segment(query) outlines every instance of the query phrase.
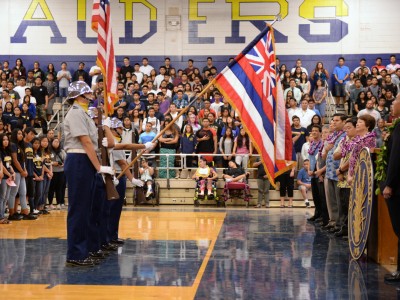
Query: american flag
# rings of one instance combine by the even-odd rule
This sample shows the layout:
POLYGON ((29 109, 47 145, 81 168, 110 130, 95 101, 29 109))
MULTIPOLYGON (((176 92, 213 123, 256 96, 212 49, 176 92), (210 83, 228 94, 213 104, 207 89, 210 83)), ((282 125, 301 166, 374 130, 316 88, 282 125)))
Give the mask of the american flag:
POLYGON ((111 9, 109 0, 94 0, 93 4, 92 21, 92 29, 98 34, 97 47, 97 58, 96 63, 100 68, 103 75, 103 79, 105 88, 104 100, 104 110, 106 114, 112 114, 114 105, 117 100, 117 86, 116 71, 117 73, 116 65, 111 24, 111 9))
POLYGON ((273 31, 268 25, 215 79, 215 84, 232 105, 239 112, 242 122, 254 145, 260 155, 270 182, 274 184, 275 177, 291 168, 292 154, 292 141, 290 124, 283 97, 283 93, 275 67, 275 59, 273 31))

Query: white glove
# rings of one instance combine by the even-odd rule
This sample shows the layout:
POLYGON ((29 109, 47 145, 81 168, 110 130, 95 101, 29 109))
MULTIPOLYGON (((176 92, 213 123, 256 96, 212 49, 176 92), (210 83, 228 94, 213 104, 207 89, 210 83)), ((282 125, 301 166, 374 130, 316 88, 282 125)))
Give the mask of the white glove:
POLYGON ((107 137, 104 137, 102 140, 102 146, 106 148, 108 148, 108 141, 107 137))
POLYGON ((117 177, 115 175, 113 178, 113 182, 114 186, 117 186, 119 183, 119 181, 117 177))
POLYGON ((106 127, 111 128, 111 119, 112 118, 108 117, 107 118, 103 120, 103 126, 108 126, 106 127))
POLYGON ((151 142, 147 142, 143 145, 145 145, 145 150, 151 150, 154 146, 155 145, 151 142))
POLYGON ((100 168, 98 172, 98 173, 105 174, 114 175, 114 171, 112 167, 108 166, 100 166, 100 168))
POLYGON ((132 181, 131 181, 134 187, 143 187, 143 182, 141 180, 133 178, 132 181))

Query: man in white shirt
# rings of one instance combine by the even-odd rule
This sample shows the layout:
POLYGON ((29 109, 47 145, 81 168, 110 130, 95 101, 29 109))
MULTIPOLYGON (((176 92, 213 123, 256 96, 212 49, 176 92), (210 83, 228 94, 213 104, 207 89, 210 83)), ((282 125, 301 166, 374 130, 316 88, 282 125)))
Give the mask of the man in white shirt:
POLYGON ((368 70, 368 74, 371 74, 370 68, 367 66, 366 65, 366 60, 365 58, 361 58, 359 64, 360 65, 356 68, 355 68, 353 72, 354 72, 356 75, 358 71, 361 67, 362 69, 367 68, 368 70))
POLYGON ((284 95, 284 99, 286 99, 288 91, 291 90, 293 95, 291 96, 296 99, 296 100, 299 105, 302 95, 301 91, 300 89, 296 87, 296 84, 295 79, 290 79, 290 87, 286 89, 285 88, 284 95))
POLYGON ((146 75, 150 76, 150 72, 154 69, 151 65, 148 64, 148 58, 146 57, 145 56, 142 60, 142 66, 140 66, 139 71, 146 75))
POLYGON ((143 74, 140 70, 140 65, 137 63, 135 63, 134 68, 134 73, 132 74, 136 75, 136 79, 139 84, 141 84, 143 80, 143 74))
POLYGON ((13 90, 18 93, 20 97, 19 102, 19 104, 22 104, 23 100, 25 96, 25 89, 29 87, 27 86, 26 85, 26 78, 24 76, 20 76, 22 77, 19 77, 18 84, 13 90))
POLYGON ((89 72, 89 74, 92 78, 91 84, 91 88, 93 91, 96 87, 97 81, 98 76, 101 75, 101 69, 97 65, 93 65, 95 66, 92 66, 89 72))
POLYGON ((71 77, 72 77, 70 73, 67 69, 67 64, 66 62, 62 62, 61 66, 61 70, 57 72, 57 79, 59 83, 59 95, 62 100, 61 99, 61 103, 66 96, 67 98, 68 92, 68 88, 70 83, 71 77))
POLYGON ((155 115, 155 112, 154 107, 149 107, 148 110, 148 115, 145 119, 144 117, 142 128, 144 132, 145 131, 147 122, 152 124, 152 131, 157 134, 160 132, 160 122, 155 115))
POLYGON ((164 79, 164 76, 166 72, 166 70, 165 66, 161 66, 159 69, 159 74, 155 77, 154 84, 156 89, 158 89, 160 87, 161 83, 164 79))
POLYGON ((366 104, 366 108, 361 110, 357 115, 357 117, 359 117, 366 114, 370 115, 375 118, 377 124, 379 119, 381 119, 381 117, 380 113, 376 110, 374 108, 374 104, 373 100, 368 100, 366 104))
POLYGON ((292 118, 293 116, 297 116, 299 117, 300 112, 300 108, 297 107, 297 101, 293 98, 294 97, 290 98, 289 102, 290 108, 286 111, 288 111, 289 121, 290 121, 290 125, 292 125, 292 118))
POLYGON ((393 77, 394 76, 397 69, 400 68, 400 66, 396 61, 396 57, 395 55, 391 55, 390 58, 390 65, 389 63, 386 67, 387 72, 393 77))
POLYGON ((301 127, 307 128, 311 123, 313 117, 316 113, 308 108, 308 100, 304 99, 302 100, 301 101, 301 106, 297 116, 300 118, 300 123, 301 127))
POLYGON ((224 104, 221 100, 221 94, 217 91, 215 91, 213 95, 214 95, 214 103, 212 103, 210 107, 217 113, 217 118, 220 117, 221 113, 220 109, 224 104))
POLYGON ((301 59, 297 59, 296 62, 295 68, 294 66, 291 70, 291 74, 294 74, 296 69, 296 67, 300 67, 303 73, 304 71, 307 75, 308 77, 308 72, 306 68, 302 67, 302 63, 301 59))

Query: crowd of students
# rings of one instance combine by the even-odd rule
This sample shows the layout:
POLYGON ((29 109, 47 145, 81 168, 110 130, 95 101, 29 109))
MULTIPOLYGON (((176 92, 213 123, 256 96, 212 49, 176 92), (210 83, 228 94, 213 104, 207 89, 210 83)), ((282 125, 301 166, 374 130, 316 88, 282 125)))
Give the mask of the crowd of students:
MULTIPOLYGON (((150 141, 184 109, 191 106, 158 140, 158 146, 147 153, 146 158, 157 168, 158 178, 191 178, 190 173, 179 172, 183 169, 193 169, 197 167, 197 156, 201 155, 217 167, 227 168, 231 160, 244 169, 260 166, 249 158, 256 152, 247 133, 242 126, 239 114, 213 85, 212 81, 218 71, 209 56, 203 66, 196 66, 192 59, 188 60, 186 68, 176 70, 168 57, 156 71, 145 57, 139 62, 131 64, 129 57, 124 57, 122 66, 118 70, 118 99, 114 107, 114 117, 122 121, 124 127, 121 136, 123 143, 145 143, 150 141), (177 161, 175 154, 182 158, 177 161)), ((360 59, 360 65, 351 73, 342 56, 338 60, 338 65, 331 71, 325 70, 323 62, 317 62, 314 70, 307 70, 298 59, 292 69, 277 59, 277 72, 280 77, 288 112, 292 127, 294 148, 296 153, 297 164, 293 170, 280 176, 281 202, 282 207, 287 193, 291 207, 296 172, 299 188, 308 207, 307 191, 312 188, 311 178, 307 177, 313 164, 309 154, 315 146, 313 130, 320 128, 327 136, 329 128, 322 129, 325 123, 327 100, 330 93, 326 82, 333 81, 332 91, 335 96, 335 104, 338 109, 347 104, 347 115, 360 117, 370 114, 378 125, 373 130, 376 137, 376 145, 381 146, 387 128, 394 120, 391 110, 391 104, 399 89, 400 77, 400 68, 395 56, 391 56, 389 65, 383 67, 381 58, 377 58, 374 66, 367 67, 365 59, 360 59)), ((89 110, 89 114, 98 115, 97 108, 104 104, 104 84, 100 68, 93 66, 87 73, 84 62, 80 62, 77 70, 70 72, 67 63, 63 62, 58 73, 53 64, 49 64, 44 72, 40 67, 40 62, 35 62, 32 69, 27 70, 21 59, 17 59, 13 68, 6 60, 0 73, 1 83, 0 132, 8 136, 14 132, 29 132, 33 126, 47 132, 47 120, 51 119, 53 105, 56 101, 61 102, 66 97, 69 83, 79 79, 90 84, 94 92, 94 101, 89 110)), ((33 140, 41 157, 48 152, 51 158, 58 157, 53 153, 62 142, 62 129, 58 138, 42 138, 33 140), (49 146, 45 148, 46 140, 49 146)), ((39 184, 36 189, 47 195, 47 180, 53 183, 56 165, 43 166, 43 187, 39 184)), ((34 205, 33 210, 43 211, 43 206, 34 205)), ((36 200, 41 204, 46 204, 45 200, 36 200)), ((10 138, 12 145, 18 143, 10 138)), ((59 205, 63 204, 62 200, 57 200, 59 205)))

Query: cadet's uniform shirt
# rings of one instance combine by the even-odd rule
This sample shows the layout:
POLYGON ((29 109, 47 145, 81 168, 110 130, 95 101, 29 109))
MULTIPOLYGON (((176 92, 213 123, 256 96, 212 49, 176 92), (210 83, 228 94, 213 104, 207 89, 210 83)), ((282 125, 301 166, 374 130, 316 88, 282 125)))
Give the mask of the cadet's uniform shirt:
POLYGON ((64 124, 64 132, 65 136, 64 149, 68 152, 69 149, 84 149, 78 137, 81 136, 89 136, 93 144, 96 152, 98 148, 98 133, 97 128, 94 122, 84 110, 77 104, 73 104, 65 119, 64 124))

